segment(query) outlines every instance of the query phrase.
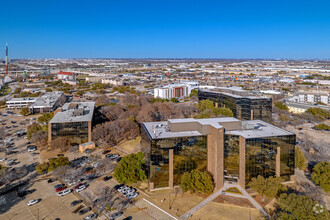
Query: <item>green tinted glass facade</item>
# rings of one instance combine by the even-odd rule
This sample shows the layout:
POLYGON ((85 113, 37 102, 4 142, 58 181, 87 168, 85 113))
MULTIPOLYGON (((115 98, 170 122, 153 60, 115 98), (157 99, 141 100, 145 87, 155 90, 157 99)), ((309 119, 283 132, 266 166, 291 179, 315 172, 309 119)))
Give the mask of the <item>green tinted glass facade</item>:
POLYGON ((224 148, 224 168, 225 166, 224 172, 224 176, 225 180, 230 181, 237 182, 239 177, 239 158, 240 160, 239 153, 239 136, 231 135, 225 135, 224 148))
POLYGON ((70 122, 66 123, 51 123, 51 130, 52 140, 56 139, 58 137, 67 137, 71 139, 72 143, 76 143, 78 144, 86 142, 88 142, 88 122, 70 122))
POLYGON ((199 100, 209 99, 218 104, 219 108, 220 107, 224 106, 231 109, 235 117, 242 120, 251 120, 251 113, 253 120, 259 119, 268 122, 272 122, 272 99, 270 98, 250 97, 250 98, 235 96, 231 96, 230 94, 214 92, 206 91, 201 91, 201 89, 198 93, 199 100))
POLYGON ((169 187, 169 152, 171 148, 173 151, 173 185, 180 185, 182 175, 186 172, 196 169, 201 170, 206 170, 207 166, 207 149, 206 136, 184 137, 160 139, 150 139, 145 129, 142 129, 141 136, 142 138, 141 143, 146 149, 150 145, 150 150, 148 154, 147 153, 146 163, 148 167, 148 173, 149 181, 154 183, 155 188, 165 187, 169 187))
POLYGON ((280 147, 280 176, 285 180, 290 180, 290 175, 294 175, 294 163, 295 141, 295 135, 289 135, 287 136, 283 136, 264 138, 258 138, 246 139, 246 153, 245 157, 246 161, 246 168, 245 172, 246 178, 246 184, 248 184, 251 179, 260 175, 266 178, 272 176, 276 176, 276 161, 277 147, 280 147))

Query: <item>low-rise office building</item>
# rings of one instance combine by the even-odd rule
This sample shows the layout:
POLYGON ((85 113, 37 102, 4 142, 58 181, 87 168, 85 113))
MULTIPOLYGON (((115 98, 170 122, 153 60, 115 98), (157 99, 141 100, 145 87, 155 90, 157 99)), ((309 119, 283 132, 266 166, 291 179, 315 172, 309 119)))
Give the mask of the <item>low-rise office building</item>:
POLYGON ((228 88, 224 87, 215 87, 212 89, 206 89, 200 88, 198 92, 198 96, 199 100, 203 100, 208 99, 212 101, 219 107, 226 107, 232 110, 235 117, 241 120, 253 120, 257 119, 262 120, 268 122, 272 122, 272 99, 265 96, 261 96, 250 94, 250 92, 242 89, 239 87, 232 87, 228 88))
POLYGON ((180 184, 182 175, 186 172, 196 169, 209 171, 212 175, 215 183, 216 189, 220 189, 223 185, 225 181, 237 182, 241 187, 245 188, 252 178, 260 175, 264 177, 280 176, 288 182, 294 174, 295 161, 294 161, 296 137, 294 133, 282 129, 260 120, 241 121, 235 118, 229 117, 222 118, 198 119, 189 118, 185 119, 172 119, 167 121, 157 122, 148 122, 142 123, 141 139, 141 145, 147 151, 146 162, 148 169, 148 176, 151 190, 158 188, 171 188, 180 184))
POLYGON ((56 113, 48 125, 48 140, 50 141, 58 137, 66 137, 70 138, 71 142, 79 144, 92 141, 91 140, 92 124, 95 106, 95 102, 75 102, 71 103, 65 103, 58 113, 56 113))
POLYGON ((64 93, 64 92, 59 91, 56 91, 52 92, 48 92, 43 95, 36 100, 35 102, 30 105, 29 109, 32 114, 39 113, 51 112, 55 111, 58 107, 61 107, 66 101, 66 97, 64 93))
POLYGON ((55 91, 53 92, 48 92, 43 95, 40 97, 31 97, 17 98, 13 98, 7 101, 6 102, 7 107, 10 108, 18 108, 29 107, 30 112, 33 114, 38 113, 42 113, 55 111, 58 107, 60 107, 65 103, 66 99, 66 97, 63 92, 59 91, 55 91))
POLYGON ((13 98, 7 101, 6 100, 6 104, 8 108, 22 108, 27 107, 34 103, 35 102, 36 102, 39 97, 26 97, 22 98, 13 98))
POLYGON ((319 108, 323 109, 327 111, 330 111, 330 107, 323 105, 316 105, 305 103, 289 102, 284 103, 288 106, 290 112, 297 114, 305 113, 309 108, 319 108))

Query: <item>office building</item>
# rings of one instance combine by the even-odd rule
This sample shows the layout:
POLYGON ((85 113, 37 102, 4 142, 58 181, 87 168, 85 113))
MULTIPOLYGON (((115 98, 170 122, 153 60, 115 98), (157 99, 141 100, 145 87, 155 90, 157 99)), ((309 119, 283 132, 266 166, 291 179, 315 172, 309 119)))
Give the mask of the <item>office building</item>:
POLYGON ((303 93, 305 94, 300 94, 289 98, 288 100, 292 102, 303 103, 312 103, 310 104, 322 103, 326 105, 330 105, 330 94, 319 94, 307 93, 303 93))
POLYGON ((257 119, 262 120, 268 122, 272 122, 272 98, 264 97, 266 96, 253 95, 248 91, 241 89, 241 87, 232 87, 228 88, 224 87, 215 87, 211 89, 207 88, 207 89, 200 88, 198 92, 198 96, 199 100, 203 100, 208 99, 214 102, 216 106, 221 107, 226 107, 232 110, 235 117, 241 120, 253 120, 257 119))
POLYGON ((35 102, 30 105, 29 109, 32 114, 39 113, 51 112, 55 111, 58 107, 60 107, 65 103, 66 99, 66 97, 63 92, 59 91, 56 91, 52 92, 48 92, 43 95, 36 100, 35 102))
POLYGON ((316 105, 307 103, 289 102, 285 102, 285 103, 288 107, 290 112, 297 114, 305 113, 309 108, 319 108, 323 109, 327 111, 330 111, 330 107, 323 105, 316 105))
POLYGON ((36 102, 39 97, 26 97, 22 98, 13 98, 7 101, 6 102, 7 107, 10 108, 20 108, 27 107, 34 103, 35 102, 36 102))
POLYGON ((282 129, 260 120, 241 121, 235 118, 229 117, 222 118, 198 119, 189 118, 185 119, 171 119, 167 121, 157 122, 148 122, 142 123, 141 140, 142 147, 147 150, 146 162, 148 169, 148 176, 151 190, 159 188, 171 188, 180 184, 182 175, 186 172, 196 169, 209 171, 213 176, 216 189, 220 189, 226 181, 237 182, 241 187, 245 188, 252 178, 260 175, 265 177, 276 176, 281 176, 284 180, 289 181, 294 173, 295 162, 294 161, 296 137, 294 133, 282 129))
POLYGON ((76 102, 72 103, 65 103, 54 116, 48 125, 48 140, 50 141, 58 137, 66 137, 70 138, 71 142, 79 144, 91 141, 91 136, 93 116, 94 114, 95 102, 76 102))

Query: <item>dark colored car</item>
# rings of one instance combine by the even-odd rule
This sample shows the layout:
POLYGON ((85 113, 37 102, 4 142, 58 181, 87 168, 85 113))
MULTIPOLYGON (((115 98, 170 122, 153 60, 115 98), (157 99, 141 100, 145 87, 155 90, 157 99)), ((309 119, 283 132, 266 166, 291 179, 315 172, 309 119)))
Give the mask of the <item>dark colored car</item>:
POLYGON ((112 179, 112 176, 106 176, 102 179, 105 181, 109 181, 108 180, 112 179))
POLYGON ((101 153, 104 155, 110 153, 110 150, 106 150, 101 153))
POLYGON ((47 183, 52 183, 54 181, 52 179, 48 179, 47 183))
POLYGON ((123 184, 120 184, 116 185, 112 188, 116 190, 125 185, 123 184))
POLYGON ((75 206, 83 202, 81 201, 83 200, 76 200, 72 202, 71 205, 71 206, 75 206))
POLYGON ((90 207, 87 208, 83 208, 85 209, 80 210, 78 214, 81 215, 83 215, 92 210, 91 209, 90 207))
POLYGON ((64 184, 58 184, 54 186, 55 191, 57 188, 65 186, 64 184))
POLYGON ((120 211, 120 212, 115 213, 110 216, 110 219, 113 220, 121 216, 122 214, 123 216, 123 212, 120 211))
POLYGON ((64 156, 64 154, 57 154, 57 157, 64 156))

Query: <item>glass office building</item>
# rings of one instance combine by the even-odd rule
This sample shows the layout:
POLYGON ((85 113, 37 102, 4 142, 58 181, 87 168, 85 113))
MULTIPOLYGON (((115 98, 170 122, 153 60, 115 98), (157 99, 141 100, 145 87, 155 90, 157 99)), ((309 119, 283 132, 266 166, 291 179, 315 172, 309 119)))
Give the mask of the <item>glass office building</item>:
POLYGON ((272 122, 272 99, 267 97, 259 96, 255 96, 241 95, 229 93, 232 90, 226 90, 226 92, 222 92, 206 90, 198 90, 198 96, 199 100, 203 100, 208 99, 216 103, 217 103, 218 107, 226 107, 231 109, 235 117, 241 120, 253 120, 257 119, 262 120, 268 122, 272 122))
POLYGON ((72 143, 76 143, 78 144, 88 142, 88 122, 69 122, 67 123, 51 123, 51 127, 52 139, 54 139, 57 137, 68 137, 71 141, 72 143))
POLYGON ((74 103, 65 103, 61 109, 61 111, 57 112, 51 120, 48 125, 48 140, 50 141, 55 139, 59 137, 68 137, 71 141, 71 143, 79 144, 91 141, 91 137, 92 125, 95 103, 93 102, 78 102, 74 103))
POLYGON ((147 122, 142 124, 142 129, 141 133, 142 137, 141 144, 143 148, 148 149, 146 156, 146 163, 148 171, 149 182, 152 183, 152 189, 157 188, 172 187, 180 184, 182 175, 195 169, 209 171, 215 178, 216 185, 220 186, 226 181, 237 182, 243 187, 247 186, 251 179, 260 175, 266 178, 275 175, 280 176, 286 181, 290 180, 290 176, 294 175, 294 162, 295 144, 296 138, 294 134, 259 120, 247 121, 242 122, 234 118, 215 118, 211 119, 172 119, 168 121, 158 122, 147 122))

